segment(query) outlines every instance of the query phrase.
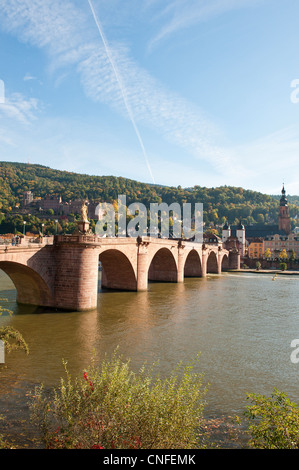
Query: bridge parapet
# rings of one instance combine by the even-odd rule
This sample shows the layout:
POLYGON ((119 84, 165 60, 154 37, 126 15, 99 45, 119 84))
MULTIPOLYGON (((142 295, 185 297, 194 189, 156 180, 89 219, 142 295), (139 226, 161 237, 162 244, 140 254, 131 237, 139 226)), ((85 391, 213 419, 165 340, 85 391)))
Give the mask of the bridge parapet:
POLYGON ((100 237, 91 233, 75 233, 71 235, 56 235, 53 239, 39 239, 40 243, 31 243, 30 240, 15 246, 5 245, 0 246, 0 267, 11 277, 18 291, 18 302, 74 311, 95 309, 97 305, 98 287, 98 267, 101 260, 103 267, 102 285, 113 289, 132 290, 147 290, 148 280, 170 282, 183 282, 185 276, 192 277, 205 277, 208 272, 221 274, 225 262, 225 269, 238 267, 239 254, 223 249, 222 244, 208 243, 202 244, 194 241, 148 237, 131 238, 127 237, 100 237))
POLYGON ((94 236, 96 235, 85 235, 81 234, 83 235, 58 235, 54 237, 54 244, 69 243, 100 243, 101 238, 94 236))

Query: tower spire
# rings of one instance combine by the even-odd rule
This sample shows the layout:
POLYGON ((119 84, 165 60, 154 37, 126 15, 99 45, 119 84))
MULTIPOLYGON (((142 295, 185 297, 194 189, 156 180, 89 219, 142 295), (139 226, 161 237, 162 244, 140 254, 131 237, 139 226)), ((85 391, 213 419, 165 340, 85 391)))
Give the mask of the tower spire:
POLYGON ((288 201, 287 201, 285 188, 283 182, 283 187, 281 193, 282 195, 280 199, 279 215, 278 219, 279 223, 279 230, 280 230, 284 231, 287 235, 290 233, 291 229, 290 218, 289 214, 288 201))

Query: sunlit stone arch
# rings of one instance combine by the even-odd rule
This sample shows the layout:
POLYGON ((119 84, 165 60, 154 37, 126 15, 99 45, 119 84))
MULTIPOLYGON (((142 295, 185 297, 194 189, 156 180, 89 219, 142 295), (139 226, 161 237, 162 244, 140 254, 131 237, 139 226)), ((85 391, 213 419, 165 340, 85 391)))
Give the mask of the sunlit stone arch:
POLYGON ((0 261, 0 269, 7 274, 15 286, 17 293, 17 302, 23 304, 33 305, 40 306, 38 305, 51 306, 53 303, 53 296, 50 287, 40 274, 31 268, 23 264, 12 261, 0 261))
POLYGON ((178 276, 178 270, 177 261, 174 254, 171 249, 171 247, 162 247, 157 249, 153 256, 149 259, 148 266, 149 264, 148 273, 148 278, 150 281, 171 282, 177 282, 178 276))
POLYGON ((216 253, 214 252, 216 251, 210 251, 210 252, 208 255, 207 261, 207 265, 206 272, 209 273, 218 273, 218 258, 216 253))
POLYGON ((221 263, 221 270, 222 272, 227 271, 228 271, 229 267, 229 258, 228 254, 225 253, 222 258, 221 263))
POLYGON ((110 248, 99 253, 99 260, 102 266, 102 287, 111 289, 128 290, 137 290, 137 282, 136 269, 127 255, 120 250, 115 248, 110 248))
POLYGON ((201 277, 202 275, 202 262, 201 257, 198 250, 192 249, 192 250, 186 253, 186 256, 184 264, 184 277, 201 277))

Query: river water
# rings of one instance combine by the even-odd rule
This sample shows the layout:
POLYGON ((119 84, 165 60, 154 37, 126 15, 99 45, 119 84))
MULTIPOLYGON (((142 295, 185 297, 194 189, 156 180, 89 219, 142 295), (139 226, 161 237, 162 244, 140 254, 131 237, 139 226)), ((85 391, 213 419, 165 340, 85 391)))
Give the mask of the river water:
POLYGON ((18 307, 15 301, 16 293, 10 279, 0 270, 0 296, 9 300, 0 304, 13 311, 13 315, 3 314, 0 318, 0 326, 9 325, 19 329, 29 346, 31 352, 28 356, 20 352, 6 355, 6 368, 0 368, 0 415, 3 410, 16 423, 18 413, 26 410, 26 394, 34 385, 42 382, 47 386, 57 385, 64 372, 62 360, 66 360, 70 371, 73 375, 80 374, 83 369, 88 366, 94 354, 100 361, 105 353, 112 354, 117 346, 125 358, 130 358, 132 367, 136 371, 144 362, 151 363, 158 361, 158 369, 164 376, 174 369, 179 361, 188 362, 200 352, 200 359, 195 368, 197 372, 203 372, 209 388, 205 413, 209 416, 242 414, 247 403, 246 394, 252 392, 270 395, 274 387, 287 393, 292 400, 299 404, 299 365, 291 362, 291 341, 299 337, 299 276, 280 275, 273 282, 271 274, 239 273, 225 273, 221 275, 209 275, 205 278, 188 278, 183 284, 161 283, 150 283, 148 292, 131 292, 99 291, 97 310, 81 313, 36 313, 32 307, 18 307), (16 409, 14 395, 21 401, 16 409))

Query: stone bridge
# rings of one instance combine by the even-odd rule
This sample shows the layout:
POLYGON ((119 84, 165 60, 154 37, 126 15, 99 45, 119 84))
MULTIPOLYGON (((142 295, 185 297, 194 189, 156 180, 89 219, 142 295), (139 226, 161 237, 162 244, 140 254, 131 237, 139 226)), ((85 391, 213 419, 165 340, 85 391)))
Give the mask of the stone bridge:
POLYGON ((110 289, 144 291, 148 286, 148 281, 171 282, 183 282, 185 277, 203 277, 210 273, 220 273, 226 270, 240 267, 240 257, 237 252, 224 250, 221 244, 203 244, 195 242, 145 237, 139 238, 100 238, 94 235, 56 235, 52 244, 34 243, 16 246, 8 246, 0 248, 0 267, 11 279, 17 289, 17 301, 22 304, 27 304, 64 310, 79 311, 93 309, 97 307, 99 261, 102 266, 102 286, 110 289))

